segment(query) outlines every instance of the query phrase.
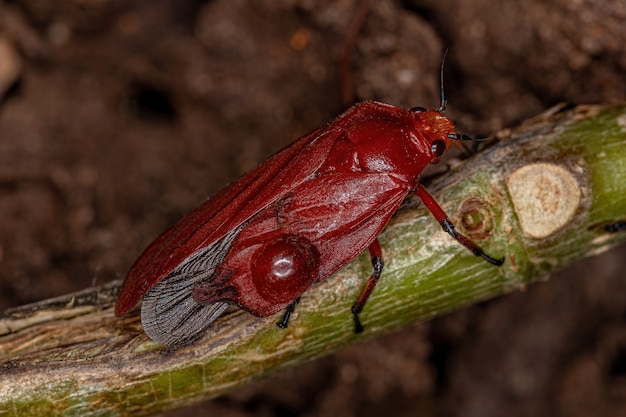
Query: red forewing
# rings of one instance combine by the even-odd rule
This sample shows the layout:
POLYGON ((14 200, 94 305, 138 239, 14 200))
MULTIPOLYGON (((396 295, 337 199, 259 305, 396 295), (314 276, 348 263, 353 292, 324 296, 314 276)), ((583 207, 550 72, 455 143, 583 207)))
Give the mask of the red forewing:
MULTIPOLYGON (((314 281, 326 278, 358 255, 375 239, 402 201, 408 190, 406 185, 393 176, 385 174, 343 174, 318 172, 314 177, 304 182, 275 203, 260 212, 246 224, 234 240, 228 256, 220 266, 219 272, 211 280, 225 282, 234 291, 228 301, 258 316, 267 316, 282 309, 299 296, 314 281), (259 283, 252 268, 268 247, 283 239, 300 239, 299 248, 304 249, 308 246, 315 248, 311 256, 320 262, 310 269, 316 274, 301 278, 305 281, 292 280, 275 288, 279 293, 270 298, 263 296, 264 281, 259 283)), ((225 288, 212 282, 202 282, 206 294, 201 296, 203 302, 225 300, 225 296, 216 296, 215 292, 225 288)))
POLYGON ((346 264, 364 250, 380 232, 401 203, 408 191, 408 185, 392 175, 384 173, 327 173, 319 175, 314 179, 304 182, 291 193, 282 206, 279 214, 287 225, 282 228, 289 232, 307 237, 317 246, 324 261, 320 266, 320 277, 325 278, 346 264))
POLYGON ((331 126, 327 128, 322 128, 306 136, 280 152, 254 170, 214 195, 155 240, 143 253, 132 266, 122 287, 116 306, 116 314, 122 316, 132 309, 148 290, 170 273, 182 262, 197 251, 219 240, 263 209, 312 175, 318 167, 324 163, 336 137, 341 134, 341 126, 331 126))

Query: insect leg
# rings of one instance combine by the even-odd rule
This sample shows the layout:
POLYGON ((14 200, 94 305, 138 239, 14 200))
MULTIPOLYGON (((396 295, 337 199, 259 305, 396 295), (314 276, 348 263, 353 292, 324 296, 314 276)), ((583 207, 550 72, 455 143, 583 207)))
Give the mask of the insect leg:
POLYGON ((472 252, 474 255, 479 256, 493 265, 499 266, 503 264, 505 258, 496 259, 489 256, 477 245, 465 236, 457 232, 453 224, 450 220, 447 215, 428 191, 423 186, 419 185, 415 191, 416 195, 420 198, 430 212, 440 224, 445 232, 449 234, 460 243, 472 252))
POLYGON ((288 323, 291 315, 295 310, 295 305, 299 302, 300 298, 301 297, 299 297, 295 299, 295 300, 288 304, 286 308, 285 307, 285 312, 282 319, 278 322, 276 324, 278 327, 284 329, 288 327, 288 323))
POLYGON ((382 257, 382 251, 378 239, 376 239, 369 245, 368 249, 370 253, 372 265, 374 270, 367 282, 365 287, 351 309, 353 315, 355 328, 355 333, 359 333, 363 331, 363 327, 361 323, 358 315, 362 310, 375 287, 381 275, 384 264, 382 257))

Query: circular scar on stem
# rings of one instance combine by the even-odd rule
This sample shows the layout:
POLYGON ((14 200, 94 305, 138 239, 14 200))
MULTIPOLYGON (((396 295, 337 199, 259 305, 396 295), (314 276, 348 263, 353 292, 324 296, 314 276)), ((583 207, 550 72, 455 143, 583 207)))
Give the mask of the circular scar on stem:
POLYGON ((578 183, 571 173, 566 169, 556 164, 544 163, 537 163, 521 167, 514 171, 507 179, 507 184, 522 230, 527 236, 538 239, 548 237, 570 221, 579 205, 581 193, 578 183))

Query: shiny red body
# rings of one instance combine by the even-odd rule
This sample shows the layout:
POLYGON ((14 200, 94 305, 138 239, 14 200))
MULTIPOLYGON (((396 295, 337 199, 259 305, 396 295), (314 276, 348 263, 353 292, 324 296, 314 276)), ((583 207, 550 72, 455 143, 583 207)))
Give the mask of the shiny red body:
POLYGON ((370 246, 409 192, 417 190, 420 175, 427 165, 437 162, 456 134, 452 122, 437 111, 420 109, 408 110, 376 102, 365 102, 356 105, 327 125, 303 137, 209 199, 156 239, 133 265, 122 287, 116 307, 116 314, 123 315, 130 311, 146 293, 167 277, 176 275, 177 283, 206 269, 207 274, 183 294, 171 294, 172 297, 186 297, 187 303, 205 305, 216 303, 235 305, 257 316, 271 315, 288 306, 313 283, 328 277, 370 246), (213 256, 214 261, 204 261, 202 250, 211 246, 210 252, 223 251, 213 256))

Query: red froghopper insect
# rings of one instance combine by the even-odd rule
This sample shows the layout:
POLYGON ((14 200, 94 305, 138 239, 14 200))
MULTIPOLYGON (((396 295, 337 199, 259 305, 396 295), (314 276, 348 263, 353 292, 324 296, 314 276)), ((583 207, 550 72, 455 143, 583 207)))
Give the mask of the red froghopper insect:
POLYGON ((272 315, 285 308, 285 316, 276 324, 285 327, 297 300, 309 286, 330 276, 367 248, 371 256, 373 272, 352 309, 356 332, 362 331, 359 315, 383 271, 382 251, 377 237, 409 192, 415 192, 445 231, 476 255, 495 265, 501 265, 503 261, 486 255, 480 247, 458 232, 437 202, 419 182, 420 175, 428 164, 437 163, 454 140, 472 140, 466 136, 458 134, 452 122, 441 114, 445 107, 443 88, 440 107, 436 110, 414 108, 409 110, 377 102, 365 102, 357 104, 328 124, 301 138, 213 196, 161 235, 147 248, 130 269, 119 295, 115 311, 119 317, 128 313, 142 298, 141 317, 144 330, 150 338, 164 345, 182 345, 194 340, 231 304, 260 317, 272 315))

